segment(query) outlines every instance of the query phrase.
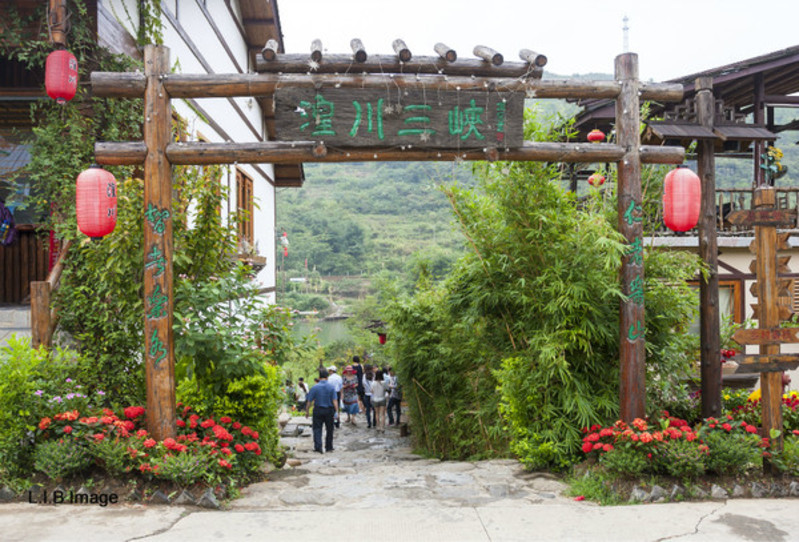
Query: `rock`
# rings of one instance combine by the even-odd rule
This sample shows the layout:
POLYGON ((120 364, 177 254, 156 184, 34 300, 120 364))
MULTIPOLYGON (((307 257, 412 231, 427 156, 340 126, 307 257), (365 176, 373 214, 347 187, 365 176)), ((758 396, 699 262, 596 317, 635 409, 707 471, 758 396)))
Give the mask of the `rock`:
POLYGON ((137 502, 142 501, 144 497, 142 491, 137 488, 133 488, 135 489, 131 490, 127 497, 127 500, 133 502, 137 502))
POLYGON ((648 499, 649 495, 643 488, 639 487, 635 487, 632 491, 629 498, 628 502, 644 502, 648 499))
POLYGON ((735 484, 733 488, 732 497, 735 498, 741 498, 745 497, 745 489, 741 486, 737 484, 735 484))
POLYGON ((729 498, 728 492, 723 488, 713 483, 711 490, 711 498, 721 500, 729 498))
POLYGON ((212 490, 208 488, 197 501, 197 505, 201 507, 212 509, 220 509, 220 504, 212 490))
POLYGON ((789 495, 793 497, 795 497, 799 496, 799 482, 794 481, 790 483, 789 490, 789 495))
POLYGON ((545 499, 555 499, 556 497, 557 496, 553 493, 547 492, 540 492, 539 491, 538 496, 545 499))
POLYGON ((650 502, 661 502, 665 501, 667 495, 665 489, 657 485, 654 485, 650 494, 647 500, 650 502))
POLYGON ((172 503, 174 505, 195 505, 196 503, 194 498, 187 490, 183 490, 180 494, 172 503))
POLYGON ((752 498, 764 498, 768 497, 768 490, 761 484, 757 482, 752 482, 750 489, 751 494, 752 498))
POLYGON ((674 501, 680 499, 685 496, 685 489, 681 486, 677 484, 673 485, 669 496, 669 500, 674 501))
POLYGON ((162 490, 157 490, 150 498, 148 502, 152 504, 170 504, 170 500, 168 496, 162 490))
POLYGON ((89 493, 89 491, 84 487, 86 486, 82 486, 77 490, 76 495, 88 495, 89 493))
POLYGON ((281 429, 282 429, 288 424, 291 419, 291 416, 287 413, 284 412, 279 415, 278 419, 278 423, 281 429))
POLYGON ((786 492, 782 485, 775 482, 771 484, 770 493, 770 497, 779 498, 786 496, 786 492))
POLYGON ((34 484, 30 486, 26 492, 27 493, 29 502, 37 502, 41 500, 42 496, 43 486, 39 484, 34 484))
POLYGON ((7 486, 3 486, 0 490, 0 502, 8 502, 12 501, 16 499, 16 493, 7 486))
POLYGON ((705 499, 709 497, 709 494, 700 487, 696 486, 691 489, 691 496, 695 498, 701 499, 705 499))
POLYGON ((301 465, 302 461, 298 459, 292 458, 291 459, 287 459, 286 464, 287 465, 291 467, 296 467, 301 465))
POLYGON ((492 484, 487 487, 490 496, 496 498, 504 498, 508 496, 510 492, 510 487, 506 484, 492 484))

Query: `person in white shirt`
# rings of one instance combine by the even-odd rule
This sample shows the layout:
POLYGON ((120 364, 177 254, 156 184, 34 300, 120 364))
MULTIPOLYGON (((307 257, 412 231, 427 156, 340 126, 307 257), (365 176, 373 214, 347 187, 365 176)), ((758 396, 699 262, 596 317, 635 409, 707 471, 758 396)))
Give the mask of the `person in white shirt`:
MULTIPOLYGON (((335 388, 337 404, 339 411, 341 406, 341 398, 343 386, 343 380, 341 376, 336 373, 337 369, 335 365, 331 365, 328 369, 329 376, 327 381, 335 388)), ((340 427, 340 423, 337 418, 335 422, 336 427, 340 427)))
POLYGON ((375 412, 372 406, 372 385, 374 378, 373 366, 366 364, 364 375, 362 380, 364 389, 364 396, 363 400, 367 421, 367 427, 370 428, 375 425, 375 412))

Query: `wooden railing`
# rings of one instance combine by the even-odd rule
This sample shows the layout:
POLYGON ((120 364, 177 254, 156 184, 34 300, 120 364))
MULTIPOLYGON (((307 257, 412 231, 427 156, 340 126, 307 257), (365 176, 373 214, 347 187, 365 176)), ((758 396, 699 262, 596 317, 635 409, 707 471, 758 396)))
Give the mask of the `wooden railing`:
MULTIPOLYGON (((716 189, 716 226, 718 235, 727 236, 754 236, 753 227, 744 225, 738 226, 730 223, 727 218, 731 212, 738 210, 752 209, 752 189, 738 188, 716 189)), ((799 188, 793 187, 776 188, 777 207, 781 209, 792 209, 799 210, 799 188)), ((672 231, 668 230, 665 226, 661 226, 654 234, 663 236, 674 235, 672 231)), ((696 236, 698 230, 694 229, 684 234, 696 236)), ((799 217, 796 224, 791 229, 799 230, 799 217)))
POLYGON ((31 290, 31 319, 32 347, 37 348, 43 346, 49 349, 52 345, 52 338, 58 319, 57 311, 51 309, 51 294, 58 288, 66 259, 72 242, 68 239, 62 246, 57 260, 45 281, 34 281, 30 282, 31 290))

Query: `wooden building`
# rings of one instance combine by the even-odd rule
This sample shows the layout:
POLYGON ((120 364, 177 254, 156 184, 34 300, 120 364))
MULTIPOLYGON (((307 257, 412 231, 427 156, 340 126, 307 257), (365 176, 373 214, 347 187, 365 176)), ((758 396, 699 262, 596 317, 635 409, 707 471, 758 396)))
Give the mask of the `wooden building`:
MULTIPOLYGON (((178 0, 161 0, 164 45, 171 50, 171 63, 184 73, 248 73, 255 70, 256 59, 267 40, 274 39, 283 48, 277 0, 222 0, 211 2, 186 2, 178 0)), ((274 301, 276 236, 275 225, 275 192, 277 188, 303 185, 302 165, 238 164, 224 167, 220 181, 228 188, 229 200, 222 210, 225 218, 243 209, 251 217, 239 227, 240 258, 260 268, 256 278, 263 294, 274 301)), ((173 113, 186 124, 189 140, 215 142, 262 142, 275 138, 270 97, 254 98, 190 99, 173 101, 173 113)), ((0 57, 0 152, 0 180, 0 197, 5 196, 2 179, 27 163, 27 149, 21 143, 31 131, 29 108, 32 100, 47 99, 43 87, 44 74, 27 71, 20 63, 0 57)), ((19 233, 19 241, 8 247, 0 247, 0 303, 26 303, 30 296, 29 281, 44 280, 51 264, 48 233, 40 230, 39 221, 30 211, 19 211, 15 216, 19 233)), ((99 44, 115 53, 121 53, 140 59, 142 54, 135 41, 139 24, 139 0, 94 0, 86 2, 99 44)), ((10 0, 0 5, 0 13, 13 8, 24 14, 41 13, 45 0, 10 0)))

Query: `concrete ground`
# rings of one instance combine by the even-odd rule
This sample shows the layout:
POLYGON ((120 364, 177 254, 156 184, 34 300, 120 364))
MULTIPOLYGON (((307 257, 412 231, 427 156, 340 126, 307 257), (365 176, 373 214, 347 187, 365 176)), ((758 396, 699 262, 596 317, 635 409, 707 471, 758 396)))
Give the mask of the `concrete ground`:
POLYGON ((6 341, 12 334, 16 334, 20 336, 31 336, 30 319, 30 307, 26 305, 25 306, 7 305, 5 306, 0 306, 0 347, 7 345, 6 341))
POLYGON ((772 541, 799 540, 799 499, 772 499, 713 501, 607 507, 576 501, 562 494, 566 487, 554 477, 525 473, 515 461, 443 462, 416 457, 396 428, 388 428, 384 435, 368 429, 343 425, 336 435, 334 452, 322 455, 311 452, 309 419, 292 418, 283 430, 283 443, 288 447, 290 458, 286 468, 271 472, 269 481, 249 486, 225 511, 211 511, 195 507, 122 504, 101 507, 97 505, 48 505, 21 503, 0 505, 0 539, 4 541, 173 541, 238 540, 299 541, 322 539, 328 541, 432 541, 436 542, 568 540, 583 541, 729 541, 733 540, 772 541))

